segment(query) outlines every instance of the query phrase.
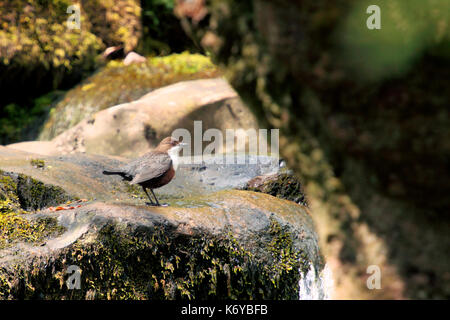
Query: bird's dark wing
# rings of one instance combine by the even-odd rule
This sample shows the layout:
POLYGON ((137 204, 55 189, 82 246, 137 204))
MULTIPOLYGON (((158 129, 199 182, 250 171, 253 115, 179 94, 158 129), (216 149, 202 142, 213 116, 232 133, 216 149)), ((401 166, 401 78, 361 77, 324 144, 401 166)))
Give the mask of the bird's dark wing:
POLYGON ((172 161, 170 157, 167 153, 151 153, 146 155, 136 164, 135 171, 135 175, 133 179, 130 183, 133 184, 138 184, 159 177, 169 170, 172 165, 172 161))

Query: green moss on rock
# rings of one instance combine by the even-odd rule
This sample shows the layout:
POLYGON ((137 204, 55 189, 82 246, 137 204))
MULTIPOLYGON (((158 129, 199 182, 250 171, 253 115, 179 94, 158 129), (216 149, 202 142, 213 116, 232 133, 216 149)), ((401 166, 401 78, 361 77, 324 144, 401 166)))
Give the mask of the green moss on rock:
POLYGON ((9 176, 5 174, 0 169, 0 212, 11 211, 16 211, 20 208, 20 204, 17 195, 17 183, 9 176))
POLYGON ((76 87, 68 92, 62 101, 57 104, 55 108, 51 110, 49 118, 45 124, 38 139, 49 140, 86 118, 105 108, 135 100, 155 89, 182 81, 200 79, 213 78, 220 75, 219 69, 212 63, 208 57, 198 54, 190 54, 185 52, 180 54, 173 54, 168 56, 148 58, 146 62, 127 66, 118 61, 110 61, 108 65, 76 87))
POLYGON ((9 247, 18 242, 24 242, 38 244, 51 236, 61 235, 66 228, 59 226, 56 219, 47 217, 42 219, 32 220, 28 219, 26 212, 20 213, 9 211, 0 212, 0 250, 9 247))
POLYGON ((26 210, 35 209, 39 209, 49 205, 57 204, 65 201, 69 198, 61 188, 49 185, 46 185, 41 182, 21 174, 6 173, 0 170, 0 250, 19 241, 30 242, 38 242, 51 235, 59 234, 63 228, 57 225, 56 219, 50 217, 34 220, 29 220, 26 210))
POLYGON ((57 88, 64 82, 66 84, 75 83, 87 73, 92 71, 96 62, 96 56, 103 45, 102 40, 92 33, 84 11, 80 11, 80 28, 72 30, 67 29, 67 21, 70 16, 66 11, 74 2, 67 0, 57 0, 43 1, 33 0, 25 1, 0 1, 0 49, 2 53, 0 57, 0 82, 2 89, 2 106, 9 103, 18 103, 22 108, 31 111, 31 99, 57 88))
POLYGON ((292 235, 281 227, 274 218, 266 233, 272 240, 260 239, 271 254, 266 264, 258 260, 250 248, 245 247, 229 232, 215 236, 198 234, 192 237, 175 233, 167 225, 157 225, 152 228, 135 228, 108 223, 97 234, 95 241, 85 241, 93 235, 87 235, 68 248, 64 249, 61 255, 49 261, 34 262, 30 268, 37 272, 25 272, 18 270, 0 273, 0 298, 89 299, 231 299, 296 299, 298 295, 298 286, 299 270, 308 265, 308 261, 300 258, 301 252, 296 252, 292 246, 292 235), (80 290, 68 290, 65 281, 68 277, 65 273, 69 265, 76 265, 82 269, 82 285, 80 290), (12 284, 12 278, 21 276, 25 290, 19 292, 12 284), (48 270, 54 270, 53 276, 49 274, 48 270))
POLYGON ((258 176, 252 179, 244 186, 244 190, 248 190, 253 191, 266 193, 283 199, 290 200, 303 205, 308 206, 307 200, 303 190, 303 187, 299 179, 291 173, 285 172, 283 173, 278 173, 261 176, 258 176))
POLYGON ((45 167, 45 161, 41 159, 32 159, 31 161, 30 159, 30 163, 33 167, 37 168, 42 169, 45 167))

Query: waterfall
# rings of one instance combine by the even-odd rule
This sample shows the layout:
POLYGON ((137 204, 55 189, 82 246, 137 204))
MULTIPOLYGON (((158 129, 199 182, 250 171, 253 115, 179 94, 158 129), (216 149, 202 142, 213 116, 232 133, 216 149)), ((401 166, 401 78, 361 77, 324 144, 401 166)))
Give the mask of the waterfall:
POLYGON ((299 300, 328 300, 332 298, 332 296, 334 285, 331 269, 326 265, 320 273, 316 272, 315 267, 311 264, 309 270, 305 273, 307 274, 301 273, 299 284, 299 300))

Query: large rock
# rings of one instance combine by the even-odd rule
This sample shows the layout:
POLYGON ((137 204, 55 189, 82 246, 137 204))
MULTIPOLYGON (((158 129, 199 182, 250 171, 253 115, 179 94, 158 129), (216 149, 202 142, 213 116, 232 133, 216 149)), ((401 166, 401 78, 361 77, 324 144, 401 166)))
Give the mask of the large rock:
MULTIPOLYGON (((164 201, 170 203, 169 207, 150 207, 143 205, 144 199, 138 190, 128 189, 124 183, 112 177, 102 177, 100 171, 105 167, 117 164, 119 160, 93 155, 72 155, 34 159, 36 155, 1 147, 0 152, 0 168, 5 172, 15 172, 23 177, 29 176, 44 183, 48 187, 53 182, 71 198, 86 197, 90 200, 70 209, 57 211, 42 208, 39 212, 20 214, 21 219, 26 219, 31 226, 46 224, 40 229, 40 236, 12 239, 0 251, 0 298, 13 299, 31 298, 46 299, 113 299, 238 298, 297 299, 304 288, 299 286, 309 270, 317 270, 318 275, 324 267, 309 210, 304 206, 261 193, 229 189, 243 185, 238 177, 235 183, 216 183, 216 189, 209 185, 189 193, 189 185, 183 185, 184 179, 172 181, 178 195, 168 192, 164 201), (66 281, 74 268, 81 268, 81 289, 69 291, 66 281)), ((202 184, 198 174, 216 171, 222 173, 224 179, 233 180, 233 173, 244 171, 233 166, 214 167, 212 160, 208 160, 200 166, 186 166, 176 174, 186 175, 193 186, 202 184)), ((253 173, 264 174, 278 169, 278 160, 263 165, 256 164, 253 173)), ((325 296, 325 292, 320 291, 318 296, 325 296)))
POLYGON ((221 298, 246 298, 297 299, 299 295, 299 279, 312 265, 320 270, 322 266, 316 237, 309 214, 305 208, 289 201, 276 199, 268 195, 242 191, 225 191, 205 198, 191 200, 191 207, 178 206, 155 208, 122 204, 95 203, 67 212, 31 214, 30 219, 49 217, 55 218, 66 230, 57 237, 46 239, 36 244, 17 244, 0 251, 1 268, 0 273, 0 297, 12 299, 30 298, 53 299, 102 299, 221 298), (69 291, 65 282, 68 266, 78 266, 82 273, 80 290, 69 291))
MULTIPOLYGON (((64 132, 49 142, 27 142, 10 145, 13 149, 30 150, 42 154, 64 154, 76 152, 82 152, 107 155, 117 155, 129 157, 140 155, 154 147, 165 137, 171 135, 174 130, 180 128, 187 129, 194 139, 194 121, 201 121, 202 131, 212 128, 220 129, 223 133, 227 129, 257 129, 257 124, 255 118, 243 104, 235 92, 223 78, 216 79, 196 80, 177 83, 154 91, 133 102, 119 105, 97 112, 91 117, 85 119, 72 128, 64 132)), ((227 150, 221 149, 216 152, 222 152, 227 150)))
POLYGON ((101 174, 103 167, 118 165, 120 161, 99 156, 91 155, 76 155, 69 157, 41 157, 40 155, 12 149, 4 147, 0 147, 0 168, 4 171, 18 173, 32 177, 46 184, 60 187, 73 197, 91 199, 100 199, 104 200, 114 198, 119 199, 128 199, 129 195, 121 195, 123 191, 128 190, 128 187, 119 180, 108 180, 101 174), (33 160, 37 160, 41 162, 42 166, 38 168, 35 166, 33 160))
POLYGON ((264 175, 256 176, 249 180, 244 186, 244 190, 248 190, 253 191, 266 193, 284 199, 290 200, 303 205, 308 206, 308 203, 301 183, 298 178, 286 169, 285 172, 281 172, 269 173, 264 175))
MULTIPOLYGON (((142 199, 137 201, 135 196, 146 197, 137 186, 132 187, 117 176, 106 176, 102 174, 103 169, 119 167, 126 159, 115 157, 108 157, 99 155, 81 154, 75 154, 59 156, 45 156, 12 149, 8 147, 0 147, 0 168, 6 172, 14 172, 33 177, 47 184, 61 187, 69 194, 78 198, 96 199, 106 201, 132 201, 132 203, 142 203, 142 199), (39 166, 34 165, 39 162, 39 166)), ((240 164, 218 164, 219 156, 204 157, 200 163, 190 163, 189 159, 181 158, 181 163, 174 178, 171 183, 154 191, 158 196, 164 199, 178 199, 188 196, 194 196, 218 191, 244 187, 249 180, 256 176, 278 172, 278 159, 267 156, 258 156, 238 155, 236 162, 244 162, 240 164)))
POLYGON ((58 150, 63 153, 80 152, 127 156, 140 155, 147 152, 149 148, 154 147, 166 136, 170 136, 175 129, 181 128, 187 129, 194 138, 194 121, 201 121, 203 130, 214 128, 221 130, 243 128, 258 128, 253 116, 244 106, 235 92, 224 79, 195 80, 182 82, 156 90, 133 102, 112 107, 97 113, 91 118, 83 120, 79 124, 58 136, 53 140, 58 150))

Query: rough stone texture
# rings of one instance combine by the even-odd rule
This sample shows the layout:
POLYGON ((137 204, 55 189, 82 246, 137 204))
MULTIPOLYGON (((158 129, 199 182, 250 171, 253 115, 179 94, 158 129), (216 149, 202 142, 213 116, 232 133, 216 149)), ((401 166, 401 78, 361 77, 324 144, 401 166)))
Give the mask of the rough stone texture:
POLYGON ((70 198, 88 198, 73 209, 54 211, 41 207, 39 212, 20 214, 33 225, 34 221, 56 221, 60 232, 48 232, 47 236, 12 242, 0 251, 0 299, 170 299, 181 298, 248 299, 252 298, 279 299, 297 299, 299 295, 299 279, 313 266, 319 273, 324 267, 309 209, 304 206, 261 193, 228 189, 241 187, 250 174, 262 174, 278 170, 278 159, 260 159, 264 164, 227 166, 213 164, 218 159, 207 159, 199 165, 183 165, 177 173, 181 178, 170 183, 171 190, 159 192, 170 207, 150 207, 143 205, 146 196, 117 179, 101 175, 102 168, 118 164, 119 160, 100 156, 76 154, 56 157, 49 156, 36 159, 37 155, 0 147, 0 169, 25 174, 48 184, 53 184, 66 191, 70 198), (69 290, 66 285, 67 271, 72 264, 82 269, 80 290, 69 290), (211 177, 214 184, 202 178, 211 177))
POLYGON ((449 91, 445 89, 448 82, 448 48, 449 30, 444 25, 448 4, 441 3, 443 10, 435 10, 436 3, 429 1, 407 2, 419 10, 408 10, 402 1, 390 1, 383 17, 384 28, 375 35, 362 22, 367 18, 364 6, 360 1, 229 1, 208 2, 208 24, 198 27, 191 25, 199 41, 207 45, 215 60, 224 68, 227 78, 260 121, 260 126, 280 128, 280 153, 290 167, 301 177, 311 203, 323 247, 335 277, 337 298, 442 298, 450 296, 449 260, 447 235, 449 198, 446 193, 449 187, 448 154, 448 118, 449 91), (366 286, 366 267, 376 263, 383 269, 383 290, 368 290, 366 286), (372 75, 366 71, 375 65, 379 68, 372 75), (434 42, 421 41, 431 34, 434 42), (428 36, 421 38, 413 33, 419 31, 428 36), (398 57, 406 52, 409 57, 398 57), (427 25, 416 22, 429 21, 427 25), (399 48, 398 43, 408 47, 399 48))
POLYGON ((53 141, 25 141, 24 142, 20 142, 7 145, 8 148, 13 149, 18 151, 22 151, 36 154, 45 155, 57 155, 58 151, 53 141))

